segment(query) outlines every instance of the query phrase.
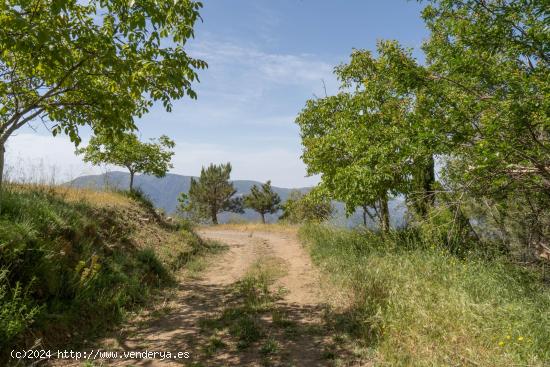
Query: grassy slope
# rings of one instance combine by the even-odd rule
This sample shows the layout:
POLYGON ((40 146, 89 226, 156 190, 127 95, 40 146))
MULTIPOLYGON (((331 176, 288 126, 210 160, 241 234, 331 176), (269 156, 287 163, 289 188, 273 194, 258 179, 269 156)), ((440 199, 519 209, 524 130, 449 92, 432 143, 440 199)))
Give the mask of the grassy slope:
POLYGON ((377 236, 345 230, 337 230, 319 226, 306 226, 301 231, 301 236, 310 249, 313 258, 338 286, 346 290, 340 293, 346 297, 338 330, 361 341, 376 361, 390 365, 440 366, 446 365, 499 366, 525 365, 540 366, 550 364, 550 289, 542 284, 539 274, 531 273, 503 260, 460 259, 441 249, 431 247, 400 249, 398 241, 382 240, 377 236))
POLYGON ((174 229, 160 221, 146 201, 131 198, 123 194, 64 188, 17 186, 7 186, 2 194, 0 217, 0 356, 14 345, 30 345, 42 339, 42 346, 64 345, 69 339, 74 342, 101 331, 123 317, 126 311, 146 301, 152 290, 171 283, 173 273, 203 247, 199 238, 190 232, 174 229))

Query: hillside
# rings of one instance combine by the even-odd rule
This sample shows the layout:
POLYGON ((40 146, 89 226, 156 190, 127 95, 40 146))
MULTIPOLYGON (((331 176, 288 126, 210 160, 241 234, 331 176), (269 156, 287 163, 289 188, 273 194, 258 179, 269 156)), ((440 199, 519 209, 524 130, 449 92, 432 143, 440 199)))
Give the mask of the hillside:
MULTIPOLYGON (((192 176, 173 174, 167 174, 165 177, 159 178, 147 175, 139 175, 135 177, 135 186, 140 189, 149 197, 156 207, 164 209, 168 213, 175 213, 178 202, 177 199, 181 192, 188 192, 192 176)), ((115 171, 99 175, 91 175, 78 177, 66 185, 78 188, 84 188, 103 189, 107 188, 118 189, 127 189, 129 182, 129 173, 115 171)), ((254 184, 259 185, 259 182, 250 180, 234 180, 232 182, 237 191, 237 195, 243 195, 248 193, 254 184)), ((278 193, 283 201, 287 199, 290 193, 293 189, 289 188, 273 187, 274 191, 278 193)), ((250 220, 257 219, 257 215, 253 211, 247 210, 243 216, 245 220, 250 220)), ((225 213, 220 216, 221 222, 225 222, 235 214, 225 213)), ((267 218, 271 221, 275 221, 278 216, 274 215, 267 218)), ((307 192, 311 188, 297 188, 302 192, 307 192)))
POLYGON ((192 257, 207 248, 204 242, 190 232, 178 229, 158 216, 151 205, 137 196, 62 187, 7 185, 3 188, 0 224, 0 363, 9 347, 35 345, 52 348, 58 346, 76 345, 85 338, 108 330, 130 310, 149 301, 155 289, 173 283, 174 273, 192 257))
MULTIPOLYGON (((168 213, 175 213, 178 202, 177 198, 181 192, 188 192, 192 176, 173 174, 169 174, 161 178, 147 175, 136 175, 134 186, 141 189, 151 200, 157 208, 162 208, 168 213)), ((129 173, 114 171, 103 174, 82 176, 70 181, 65 185, 77 188, 86 188, 100 190, 107 189, 127 189, 129 182, 129 173)), ((361 223, 361 214, 357 213, 349 218, 345 217, 344 204, 334 201, 336 212, 334 221, 347 226, 351 226, 361 223)), ((396 227, 402 223, 405 213, 405 207, 401 198, 390 201, 390 210, 393 223, 396 227)), ((248 208, 244 214, 222 213, 219 219, 220 223, 225 223, 231 218, 241 218, 248 221, 259 220, 259 215, 248 208)), ((252 185, 260 185, 260 182, 251 180, 232 180, 238 195, 248 194, 252 185)), ((308 192, 311 188, 307 187, 297 188, 283 188, 274 186, 273 190, 278 193, 283 203, 294 189, 304 193, 308 192)), ((265 216, 269 222, 276 222, 279 214, 265 216)))

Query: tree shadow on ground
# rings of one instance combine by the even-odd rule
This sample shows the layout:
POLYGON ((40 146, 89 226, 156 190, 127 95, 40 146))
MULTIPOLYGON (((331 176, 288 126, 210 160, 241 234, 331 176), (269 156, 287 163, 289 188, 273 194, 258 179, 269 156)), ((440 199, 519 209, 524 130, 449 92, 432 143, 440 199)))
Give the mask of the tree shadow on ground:
POLYGON ((146 366, 180 365, 188 366, 333 366, 336 359, 352 360, 354 355, 334 344, 334 337, 339 331, 325 322, 329 308, 325 305, 302 305, 285 302, 281 299, 255 309, 243 306, 242 301, 235 292, 235 284, 223 286, 194 282, 184 282, 178 286, 177 295, 165 309, 158 310, 136 320, 105 343, 115 349, 129 351, 138 350, 179 352, 189 352, 189 358, 165 360, 128 359, 123 361, 114 360, 104 361, 111 365, 146 366))

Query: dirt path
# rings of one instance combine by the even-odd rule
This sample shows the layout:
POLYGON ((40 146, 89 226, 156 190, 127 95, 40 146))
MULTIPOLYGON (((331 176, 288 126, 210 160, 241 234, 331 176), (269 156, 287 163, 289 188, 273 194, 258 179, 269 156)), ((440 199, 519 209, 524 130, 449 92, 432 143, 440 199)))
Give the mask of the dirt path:
POLYGON ((230 245, 230 250, 225 259, 230 264, 220 264, 220 269, 212 268, 204 278, 227 284, 229 284, 239 279, 250 265, 261 256, 274 256, 285 261, 287 274, 278 280, 277 284, 288 290, 288 294, 284 297, 284 302, 300 305, 317 305, 320 301, 320 292, 318 284, 318 274, 311 262, 309 256, 298 241, 294 232, 268 232, 208 229, 200 232, 203 237, 221 242, 230 245))
POLYGON ((102 346, 103 350, 132 351, 152 351, 189 352, 190 358, 168 360, 131 358, 104 360, 103 365, 116 366, 324 366, 332 365, 326 355, 331 336, 322 321, 324 307, 320 299, 318 272, 312 265, 309 257, 292 232, 264 232, 207 228, 199 232, 202 237, 227 244, 228 250, 212 259, 206 269, 193 278, 183 277, 174 294, 155 310, 137 318, 115 336, 104 341, 102 346), (264 267, 264 262, 275 265, 278 274, 269 285, 269 296, 263 295, 261 281, 250 276, 251 272, 264 267))

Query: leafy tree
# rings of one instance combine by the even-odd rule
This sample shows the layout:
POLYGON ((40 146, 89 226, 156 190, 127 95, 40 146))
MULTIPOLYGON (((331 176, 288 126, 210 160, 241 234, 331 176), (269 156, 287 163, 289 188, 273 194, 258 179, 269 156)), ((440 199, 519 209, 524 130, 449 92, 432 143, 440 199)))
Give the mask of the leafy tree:
POLYGON ((279 219, 293 223, 316 222, 321 222, 330 218, 334 210, 334 209, 329 199, 321 193, 321 190, 314 189, 313 191, 305 195, 297 190, 293 190, 290 194, 288 198, 282 206, 283 212, 279 219))
POLYGON ((244 206, 251 208, 257 212, 261 215, 262 223, 266 224, 265 223, 265 214, 273 214, 279 210, 279 205, 281 200, 279 195, 272 190, 271 182, 267 181, 266 183, 261 185, 261 187, 254 185, 253 186, 250 193, 244 197, 244 206))
POLYGON ((433 96, 426 93, 432 86, 426 70, 415 62, 409 50, 404 49, 394 42, 381 42, 378 46, 378 58, 374 57, 368 50, 354 50, 349 63, 336 68, 336 74, 341 82, 341 91, 337 95, 308 101, 296 121, 300 127, 304 149, 303 158, 310 174, 322 174, 322 187, 333 197, 345 203, 348 214, 353 213, 357 207, 374 207, 379 215, 381 230, 389 230, 389 213, 388 202, 390 195, 405 194, 424 203, 418 208, 425 208, 423 216, 432 202, 435 178, 433 156, 444 148, 436 123, 439 111, 434 108, 437 95, 433 96))
POLYGON ((189 192, 180 197, 180 210, 193 212, 209 216, 213 224, 218 224, 217 216, 219 212, 230 211, 239 213, 243 212, 242 198, 234 197, 236 190, 233 185, 229 180, 232 167, 230 163, 217 165, 211 164, 206 168, 202 168, 200 176, 197 180, 193 178, 191 180, 189 192))
POLYGON ((473 0, 441 0, 431 3, 423 12, 423 17, 433 34, 423 48, 427 55, 431 77, 437 81, 447 97, 443 106, 448 114, 447 128, 455 134, 461 134, 463 144, 452 153, 463 163, 453 167, 460 170, 462 184, 485 193, 524 192, 549 192, 550 186, 550 86, 550 34, 548 30, 549 8, 546 0, 491 1, 473 0))
MULTIPOLYGON (((429 3, 422 13, 432 35, 424 46, 431 78, 436 81, 445 98, 440 105, 446 116, 444 123, 446 129, 458 139, 443 171, 445 190, 451 192, 451 201, 474 202, 477 223, 496 222, 500 237, 511 246, 510 241, 523 242, 525 249, 535 249, 540 243, 550 243, 550 221, 548 215, 550 200, 550 36, 548 29, 549 9, 547 0, 488 1, 476 0, 442 0, 429 3)), ((495 238, 494 232, 487 237, 495 238)))
POLYGON ((122 132, 135 129, 134 117, 146 114, 155 101, 161 101, 167 111, 171 111, 171 100, 186 96, 197 98, 190 84, 197 79, 196 70, 207 67, 205 62, 190 57, 184 49, 187 40, 194 36, 193 27, 199 16, 200 2, 191 0, 168 1, 137 1, 117 0, 63 1, 42 0, 30 1, 11 0, 0 4, 0 180, 4 162, 5 143, 16 130, 39 118, 50 127, 53 134, 66 133, 77 146, 80 141, 79 127, 89 125, 95 133, 111 138, 122 132))
POLYGON ((187 193, 181 192, 177 199, 178 201, 177 212, 188 220, 192 223, 201 223, 206 222, 211 219, 206 206, 200 205, 196 202, 191 202, 187 193))
POLYGON ((163 177, 172 166, 171 159, 174 153, 171 149, 175 147, 175 143, 165 135, 161 136, 156 142, 153 138, 149 143, 140 142, 135 134, 126 134, 112 138, 101 135, 92 137, 87 147, 76 150, 76 154, 84 154, 84 161, 89 162, 95 165, 104 164, 111 164, 127 168, 130 174, 129 190, 133 190, 134 177, 136 173, 140 173, 153 175, 157 177, 163 177))
MULTIPOLYGON (((426 54, 426 66, 421 66, 412 58, 410 50, 404 49, 395 42, 386 41, 379 43, 376 57, 364 50, 355 50, 349 63, 335 69, 343 87, 338 95, 309 101, 297 120, 301 130, 305 161, 310 173, 322 174, 322 185, 334 198, 344 201, 349 212, 362 205, 378 207, 383 214, 388 195, 404 194, 415 211, 426 220, 433 205, 448 205, 454 213, 451 217, 468 227, 473 223, 496 222, 505 237, 516 237, 530 248, 550 241, 550 223, 547 212, 550 202, 550 88, 550 57, 547 0, 494 1, 472 0, 434 0, 423 10, 423 17, 432 33, 423 48, 426 54), (464 202, 473 203, 476 221, 469 221, 463 207, 464 202), (435 157, 440 158, 442 183, 435 183, 435 157), (508 227, 526 228, 513 236, 506 234, 508 227), (437 201, 435 195, 438 184, 445 194, 437 201), (513 220, 518 226, 503 226, 513 220)), ((486 238, 496 237, 489 233, 486 238)))

